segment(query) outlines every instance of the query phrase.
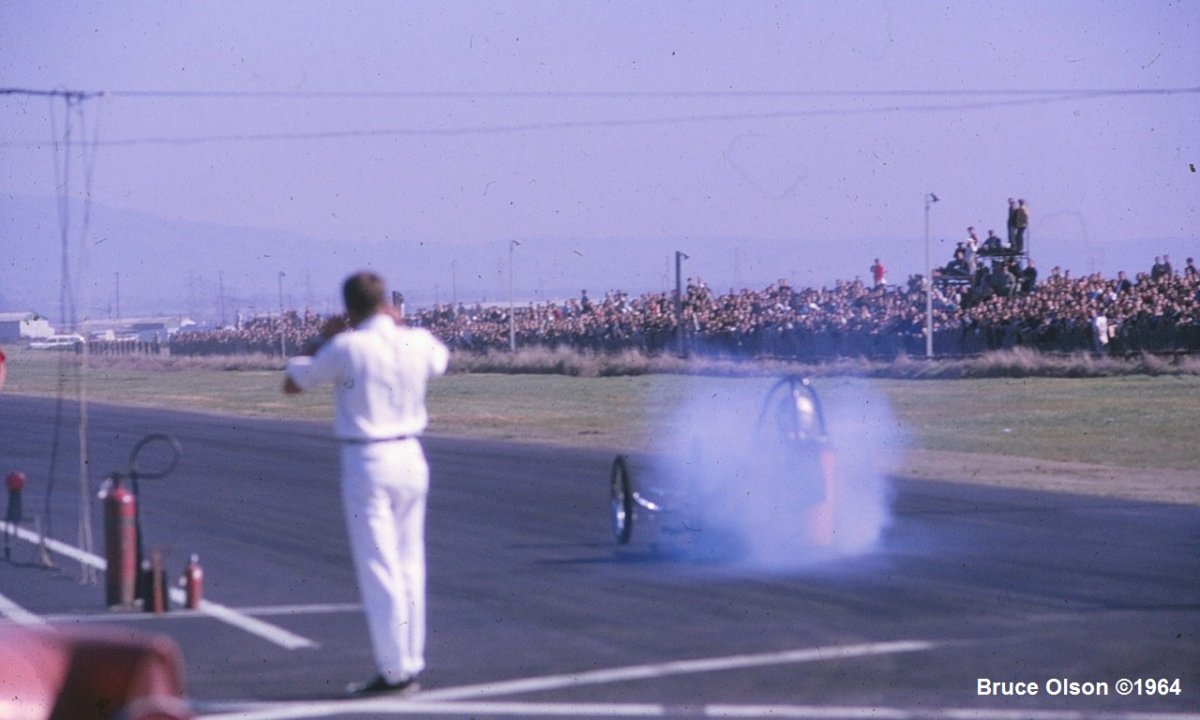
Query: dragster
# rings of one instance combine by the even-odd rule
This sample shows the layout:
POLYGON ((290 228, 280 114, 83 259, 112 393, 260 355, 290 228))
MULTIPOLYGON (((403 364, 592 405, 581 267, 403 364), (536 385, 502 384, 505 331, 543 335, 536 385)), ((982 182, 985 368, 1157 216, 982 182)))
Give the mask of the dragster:
POLYGON ((684 456, 666 459, 676 467, 664 474, 660 465, 619 453, 612 462, 609 480, 609 511, 612 533, 618 545, 629 545, 636 532, 658 546, 701 536, 710 547, 718 545, 737 553, 738 533, 731 531, 732 516, 753 513, 764 521, 786 526, 798 544, 817 548, 833 544, 835 506, 838 494, 834 454, 821 401, 808 378, 788 374, 772 384, 762 399, 756 422, 745 430, 752 435, 739 445, 740 457, 723 457, 724 450, 696 440, 684 456))

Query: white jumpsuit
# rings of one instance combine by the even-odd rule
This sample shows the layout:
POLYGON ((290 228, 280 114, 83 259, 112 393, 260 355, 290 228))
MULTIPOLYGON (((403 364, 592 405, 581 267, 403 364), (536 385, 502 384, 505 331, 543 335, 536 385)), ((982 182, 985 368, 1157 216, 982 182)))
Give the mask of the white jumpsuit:
POLYGON ((424 397, 428 378, 446 372, 449 350, 427 330, 397 326, 390 316, 377 313, 361 323, 353 330, 337 334, 312 356, 290 359, 286 374, 304 391, 323 383, 333 384, 335 407, 334 434, 341 442, 341 465, 343 506, 358 580, 379 673, 388 683, 410 680, 423 669, 426 625, 424 525, 429 469, 417 437, 428 424, 424 397))

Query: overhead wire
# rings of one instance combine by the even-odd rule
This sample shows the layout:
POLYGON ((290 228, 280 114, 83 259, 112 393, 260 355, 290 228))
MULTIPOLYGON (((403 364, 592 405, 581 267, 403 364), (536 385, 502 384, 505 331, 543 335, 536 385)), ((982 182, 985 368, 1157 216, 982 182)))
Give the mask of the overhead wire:
POLYGON ((830 89, 802 90, 737 89, 703 90, 438 90, 351 91, 267 90, 53 90, 18 88, 0 88, 0 95, 71 95, 85 99, 103 96, 135 98, 302 99, 572 99, 637 98, 646 99, 840 97, 924 97, 1078 95, 1156 95, 1200 92, 1200 87, 1174 87, 1170 88, 1053 88, 965 89, 947 90, 914 88, 889 90, 875 89, 849 90, 830 89))
MULTIPOLYGON (((83 99, 98 97, 117 98, 238 99, 524 99, 536 100, 629 98, 656 99, 871 98, 977 98, 969 102, 900 104, 868 107, 825 107, 785 110, 675 114, 653 117, 598 118, 446 127, 362 128, 330 130, 120 138, 98 141, 102 146, 173 145, 329 140, 382 137, 421 137, 511 134, 529 132, 749 121, 773 121, 826 116, 842 117, 859 115, 950 112, 1060 103, 1075 100, 1092 100, 1109 97, 1158 96, 1200 93, 1200 87, 1156 88, 968 90, 784 91, 494 91, 396 92, 309 91, 64 91, 60 94, 83 99)), ((0 143, 0 147, 31 146, 38 143, 10 141, 0 143)), ((16 88, 0 89, 0 94, 19 94, 27 92, 16 88)), ((51 91, 27 91, 31 94, 51 91)))

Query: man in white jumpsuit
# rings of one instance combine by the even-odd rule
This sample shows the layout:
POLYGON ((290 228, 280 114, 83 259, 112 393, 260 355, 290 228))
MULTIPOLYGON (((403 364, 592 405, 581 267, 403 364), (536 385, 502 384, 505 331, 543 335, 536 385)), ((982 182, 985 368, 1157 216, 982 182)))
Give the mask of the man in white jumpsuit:
POLYGON ((356 695, 416 690, 415 678, 424 668, 426 578, 424 532, 429 470, 418 437, 428 424, 425 397, 427 379, 446 372, 449 350, 427 330, 401 326, 398 310, 387 304, 383 280, 371 272, 353 274, 342 286, 348 319, 330 321, 322 331, 323 342, 311 356, 296 357, 288 361, 284 391, 292 395, 328 382, 333 385, 335 406, 334 434, 340 441, 341 493, 355 567, 379 675, 349 691, 356 695))

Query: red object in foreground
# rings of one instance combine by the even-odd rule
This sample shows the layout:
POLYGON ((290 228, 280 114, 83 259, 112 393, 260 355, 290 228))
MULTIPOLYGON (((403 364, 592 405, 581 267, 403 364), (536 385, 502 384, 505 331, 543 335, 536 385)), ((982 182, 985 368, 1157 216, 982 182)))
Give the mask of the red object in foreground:
POLYGON ((136 597, 138 564, 137 531, 137 500, 130 490, 118 484, 108 489, 103 497, 106 563, 106 604, 111 607, 132 607, 136 597))
MULTIPOLYGON (((12 471, 5 477, 5 484, 8 491, 8 503, 4 519, 7 522, 15 526, 23 521, 22 492, 27 483, 26 475, 19 471, 12 471)), ((6 543, 6 559, 8 556, 8 548, 6 543)))
POLYGON ((25 474, 19 471, 13 471, 8 474, 5 480, 6 488, 10 491, 22 491, 26 485, 27 481, 25 474))
POLYGON ((203 570, 196 554, 192 554, 183 574, 182 581, 185 591, 185 607, 189 609, 197 609, 202 599, 203 591, 203 570))
POLYGON ((44 629, 0 625, 0 717, 12 720, 68 720, 121 717, 130 720, 190 720, 194 715, 184 700, 184 666, 181 652, 168 636, 141 633, 124 628, 44 629))

